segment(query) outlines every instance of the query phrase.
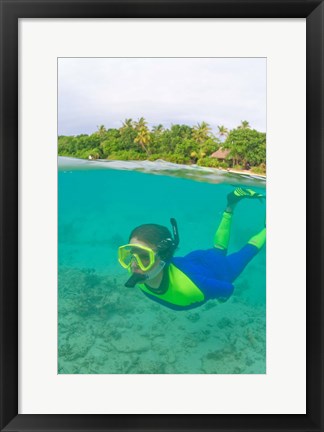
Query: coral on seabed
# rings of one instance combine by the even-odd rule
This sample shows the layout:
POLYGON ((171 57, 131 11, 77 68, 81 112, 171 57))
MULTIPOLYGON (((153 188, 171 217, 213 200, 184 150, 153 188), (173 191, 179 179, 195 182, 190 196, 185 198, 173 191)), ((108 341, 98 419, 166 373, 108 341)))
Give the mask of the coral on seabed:
POLYGON ((185 373, 220 374, 265 373, 265 313, 263 308, 232 300, 220 305, 215 301, 210 301, 197 310, 179 312, 167 309, 149 300, 136 289, 127 291, 115 276, 100 275, 90 269, 82 270, 67 268, 60 271, 59 280, 59 304, 58 373, 63 374, 104 373, 119 374, 181 374, 185 373))

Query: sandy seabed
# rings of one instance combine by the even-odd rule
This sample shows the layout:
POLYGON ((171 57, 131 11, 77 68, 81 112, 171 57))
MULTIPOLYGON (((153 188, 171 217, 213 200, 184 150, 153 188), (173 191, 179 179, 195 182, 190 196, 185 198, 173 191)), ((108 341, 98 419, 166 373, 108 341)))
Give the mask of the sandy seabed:
POLYGON ((119 278, 96 274, 94 270, 87 269, 61 268, 59 274, 59 322, 58 373, 63 374, 264 374, 266 370, 266 356, 265 305, 249 304, 245 292, 249 289, 248 282, 244 278, 237 282, 234 295, 224 304, 212 299, 201 307, 186 311, 173 311, 145 297, 137 288, 131 289, 125 288, 119 278))

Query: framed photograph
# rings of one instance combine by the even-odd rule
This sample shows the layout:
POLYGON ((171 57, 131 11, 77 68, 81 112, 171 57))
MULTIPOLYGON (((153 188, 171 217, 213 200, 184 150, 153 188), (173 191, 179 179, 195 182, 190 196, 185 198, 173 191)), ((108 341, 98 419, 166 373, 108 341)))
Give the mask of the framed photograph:
POLYGON ((111 2, 45 1, 20 3, 1 1, 1 222, 1 430, 225 430, 324 430, 321 402, 323 396, 322 191, 323 102, 323 2, 295 2, 221 3, 111 2))
POLYGON ((58 167, 58 263, 58 374, 266 374, 265 244, 266 188, 266 58, 109 58, 58 58, 58 167), (223 110, 231 111, 223 122, 232 126, 215 125, 214 118, 224 119, 223 110), (109 116, 110 127, 95 124, 109 116), (82 103, 87 98, 91 106, 82 103))

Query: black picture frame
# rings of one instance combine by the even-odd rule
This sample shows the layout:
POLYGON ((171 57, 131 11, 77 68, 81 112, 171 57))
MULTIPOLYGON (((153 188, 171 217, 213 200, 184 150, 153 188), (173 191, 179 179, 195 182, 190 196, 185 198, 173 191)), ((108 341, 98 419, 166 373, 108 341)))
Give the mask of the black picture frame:
POLYGON ((134 430, 157 431, 203 430, 218 431, 324 431, 324 382, 323 367, 324 363, 323 252, 323 222, 324 110, 324 8, 323 1, 313 0, 221 0, 173 0, 120 1, 100 0, 67 0, 63 1, 49 0, 34 1, 30 0, 0 0, 1 24, 1 121, 1 143, 0 147, 1 181, 0 201, 1 208, 0 268, 1 284, 0 315, 1 319, 0 420, 1 431, 130 431, 134 430), (113 415, 18 415, 18 207, 18 22, 19 18, 170 18, 306 18, 307 44, 307 201, 307 346, 307 413, 302 415, 113 415))

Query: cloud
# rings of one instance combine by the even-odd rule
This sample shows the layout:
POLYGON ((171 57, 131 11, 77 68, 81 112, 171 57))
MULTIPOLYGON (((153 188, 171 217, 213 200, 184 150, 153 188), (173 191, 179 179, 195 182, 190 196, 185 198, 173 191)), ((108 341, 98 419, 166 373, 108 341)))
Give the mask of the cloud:
POLYGON ((167 128, 172 123, 184 123, 192 125, 206 120, 215 130, 220 123, 230 128, 237 126, 243 120, 248 120, 253 128, 264 131, 266 127, 266 59, 262 58, 141 58, 59 58, 58 94, 59 112, 59 134, 70 135, 94 132, 99 124, 103 124, 107 127, 119 127, 125 118, 137 119, 143 116, 150 125, 161 123, 167 128))

